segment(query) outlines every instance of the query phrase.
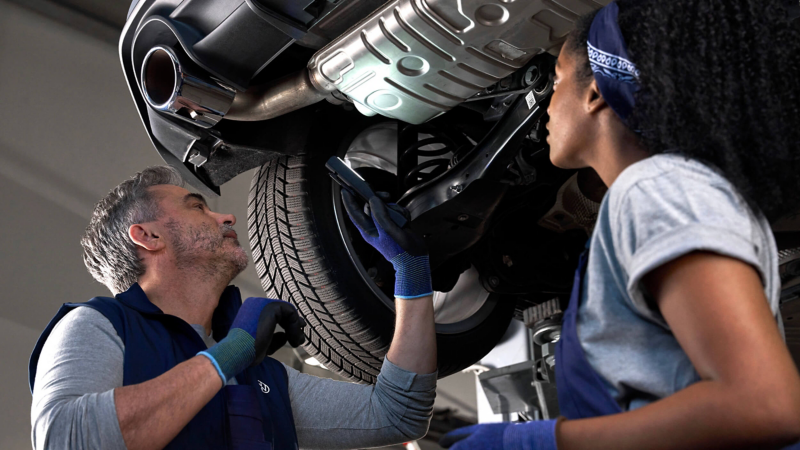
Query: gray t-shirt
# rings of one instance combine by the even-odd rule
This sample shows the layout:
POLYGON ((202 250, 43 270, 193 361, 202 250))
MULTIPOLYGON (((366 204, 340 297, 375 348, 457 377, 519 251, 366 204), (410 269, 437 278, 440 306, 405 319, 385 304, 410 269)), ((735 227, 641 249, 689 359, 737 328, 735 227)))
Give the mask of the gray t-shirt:
POLYGON ((593 236, 577 321, 577 332, 588 361, 606 383, 609 391, 623 410, 633 410, 680 390, 701 379, 656 307, 649 306, 642 292, 641 280, 647 273, 668 262, 694 251, 709 251, 739 259, 753 266, 761 276, 767 301, 777 320, 780 291, 777 250, 769 224, 762 215, 751 210, 733 186, 720 174, 705 164, 677 155, 656 155, 628 167, 611 186, 602 203, 593 236))
MULTIPOLYGON (((114 389, 123 385, 124 345, 110 322, 100 313, 88 307, 81 307, 72 311, 59 321, 44 345, 38 364, 31 412, 33 449, 79 450, 84 449, 122 450, 126 448, 119 426, 114 401, 114 389)), ((386 358, 375 386, 363 385, 310 376, 287 366, 289 395, 300 447, 337 449, 383 446, 419 438, 426 433, 433 408, 437 374, 417 374, 398 368, 386 358)), ((203 326, 193 326, 209 347, 216 343, 211 336, 205 335, 203 326)))

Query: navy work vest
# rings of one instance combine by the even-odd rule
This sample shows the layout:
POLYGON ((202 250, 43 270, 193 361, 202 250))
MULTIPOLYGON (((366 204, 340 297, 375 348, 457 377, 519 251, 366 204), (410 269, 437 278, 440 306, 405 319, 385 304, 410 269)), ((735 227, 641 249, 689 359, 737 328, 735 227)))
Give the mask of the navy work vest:
MULTIPOLYGON (((235 378, 240 385, 226 386, 211 399, 168 445, 166 449, 205 448, 240 450, 294 450, 298 447, 288 390, 288 378, 284 365, 268 356, 259 366, 249 368, 235 378)), ((31 357, 29 367, 29 383, 32 393, 40 353, 47 338, 60 319, 74 308, 83 306, 92 308, 104 315, 112 324, 125 345, 123 385, 133 385, 153 379, 207 348, 203 340, 191 326, 180 318, 166 314, 149 301, 138 284, 133 284, 126 292, 119 294, 114 298, 96 297, 85 303, 68 303, 63 305, 39 338, 31 357)), ((212 328, 215 341, 224 338, 241 305, 241 298, 238 288, 230 286, 225 289, 212 319, 212 328)))

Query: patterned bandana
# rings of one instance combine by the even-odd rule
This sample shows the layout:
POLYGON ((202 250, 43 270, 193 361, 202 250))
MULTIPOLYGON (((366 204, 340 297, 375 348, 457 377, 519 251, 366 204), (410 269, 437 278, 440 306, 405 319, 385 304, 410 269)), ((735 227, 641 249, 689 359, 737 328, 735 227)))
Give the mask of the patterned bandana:
POLYGON ((602 96, 616 114, 626 123, 635 103, 634 94, 639 88, 638 82, 639 72, 634 64, 630 61, 626 44, 617 21, 619 9, 616 2, 612 1, 598 12, 591 25, 588 37, 588 57, 596 81, 602 96))

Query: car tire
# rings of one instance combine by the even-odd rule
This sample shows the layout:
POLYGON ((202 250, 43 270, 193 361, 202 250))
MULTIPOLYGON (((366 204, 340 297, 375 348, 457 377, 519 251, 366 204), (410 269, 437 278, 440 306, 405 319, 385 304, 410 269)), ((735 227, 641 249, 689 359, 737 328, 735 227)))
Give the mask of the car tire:
MULTIPOLYGON (((325 162, 330 155, 336 153, 336 147, 312 137, 306 155, 283 157, 270 161, 256 170, 251 183, 248 206, 248 228, 255 267, 267 296, 291 302, 307 320, 305 350, 325 367, 352 381, 375 383, 394 331, 395 313, 366 283, 349 255, 333 209, 341 206, 337 188, 327 174, 325 162)), ((456 332, 437 325, 438 373, 440 378, 460 371, 476 362, 493 348, 507 329, 514 312, 514 302, 493 297, 493 308, 473 322, 474 326, 456 332)))

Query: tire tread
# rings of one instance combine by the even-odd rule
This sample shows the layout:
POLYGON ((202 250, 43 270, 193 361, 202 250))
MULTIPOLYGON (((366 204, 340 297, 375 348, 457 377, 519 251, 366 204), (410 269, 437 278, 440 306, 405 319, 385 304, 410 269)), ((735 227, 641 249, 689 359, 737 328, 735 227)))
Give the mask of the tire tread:
POLYGON ((308 338, 304 347, 310 355, 321 358, 326 367, 353 381, 374 384, 389 345, 369 330, 369 326, 348 303, 346 295, 338 289, 331 268, 316 243, 316 236, 305 184, 306 171, 305 158, 301 156, 277 158, 258 169, 251 183, 248 201, 248 225, 255 268, 267 295, 290 301, 301 313, 308 323, 305 332, 308 338))

